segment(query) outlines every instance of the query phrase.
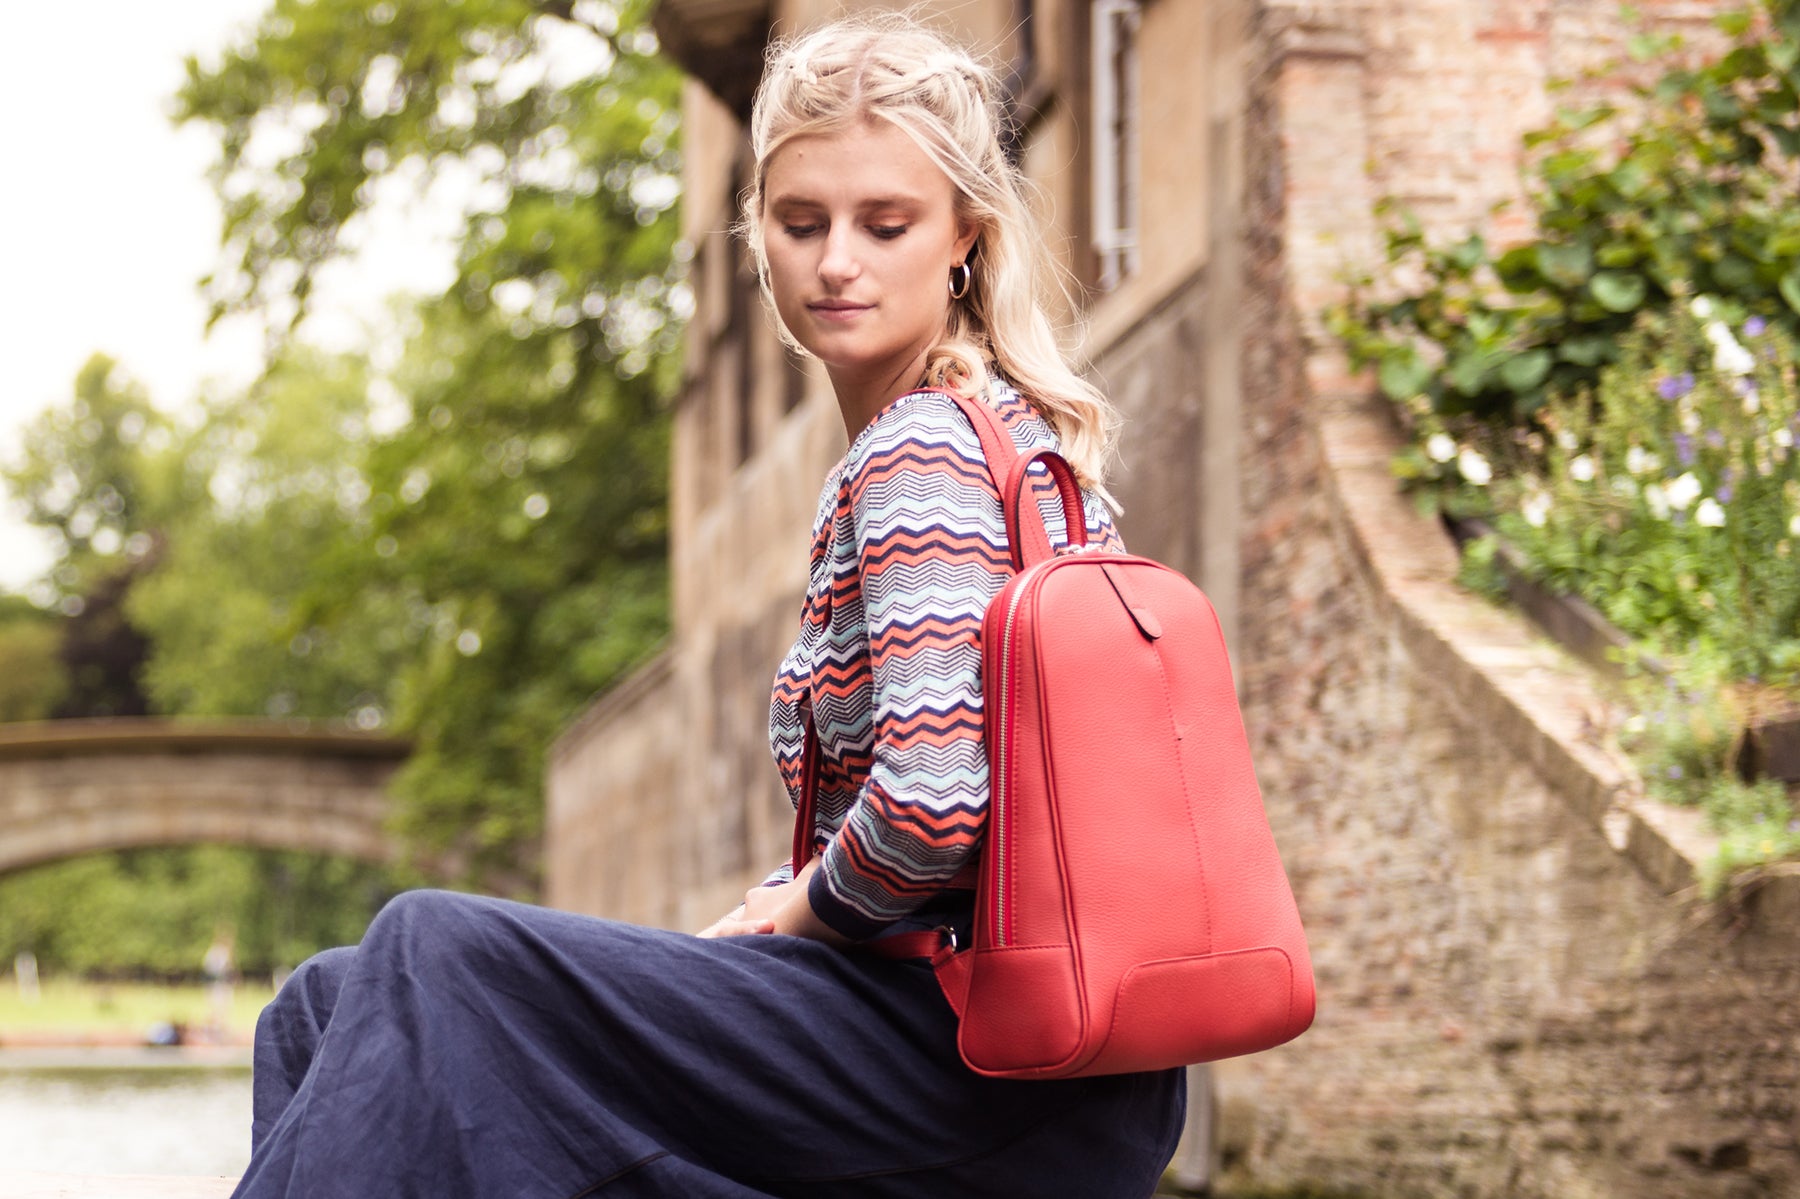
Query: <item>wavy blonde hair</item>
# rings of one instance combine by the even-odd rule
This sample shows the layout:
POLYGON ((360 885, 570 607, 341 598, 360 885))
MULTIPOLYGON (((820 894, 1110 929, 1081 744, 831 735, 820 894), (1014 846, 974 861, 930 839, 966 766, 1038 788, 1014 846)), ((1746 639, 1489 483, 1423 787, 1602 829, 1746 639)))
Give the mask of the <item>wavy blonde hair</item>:
MULTIPOLYGON (((836 131, 863 120, 886 119, 910 136, 953 183, 957 217, 978 230, 969 259, 972 281, 964 298, 952 302, 941 338, 928 350, 925 382, 974 397, 985 393, 995 372, 1013 384, 1058 432, 1064 454, 1084 484, 1103 491, 1120 420, 1116 409, 1069 365, 1048 316, 1046 304, 1062 277, 1032 217, 1027 182, 1007 159, 999 136, 1006 123, 1003 89, 995 72, 959 46, 905 13, 874 13, 843 19, 771 44, 750 120, 755 176, 743 195, 740 231, 749 245, 767 305, 775 312, 764 244, 764 183, 771 156, 794 137, 836 131)), ((805 353, 776 313, 777 326, 787 344, 805 353)))

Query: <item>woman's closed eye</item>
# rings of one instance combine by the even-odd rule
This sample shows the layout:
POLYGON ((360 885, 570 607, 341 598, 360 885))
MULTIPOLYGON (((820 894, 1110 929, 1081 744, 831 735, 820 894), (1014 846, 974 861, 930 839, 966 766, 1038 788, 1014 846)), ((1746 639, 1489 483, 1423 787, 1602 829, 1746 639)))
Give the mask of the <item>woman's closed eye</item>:
MULTIPOLYGON (((877 225, 868 227, 868 233, 880 240, 893 240, 905 234, 909 230, 907 225, 877 225)), ((824 229, 821 224, 783 224, 783 230, 786 235, 798 239, 803 239, 816 235, 824 229)))

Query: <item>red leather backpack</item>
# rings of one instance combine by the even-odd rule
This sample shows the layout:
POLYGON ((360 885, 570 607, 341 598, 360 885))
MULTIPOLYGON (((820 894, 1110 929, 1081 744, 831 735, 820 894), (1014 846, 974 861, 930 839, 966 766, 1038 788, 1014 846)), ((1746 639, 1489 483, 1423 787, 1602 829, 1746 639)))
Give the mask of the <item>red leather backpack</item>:
MULTIPOLYGON (((1209 601, 1184 575, 1146 558, 1087 549, 1080 490, 1068 463, 1050 450, 1020 455, 995 412, 978 401, 952 396, 973 423, 1001 495, 1015 574, 987 607, 982 634, 982 673, 991 797, 978 877, 972 945, 941 944, 941 934, 910 934, 873 943, 878 953, 931 957, 941 986, 960 1019, 959 1048, 966 1065, 981 1074, 1012 1078, 1057 1078, 1157 1069, 1251 1053, 1287 1042, 1311 1025, 1316 995, 1303 927, 1262 806, 1220 627, 1209 601), (1044 461, 1059 489, 1071 546, 1054 554, 1036 505, 1025 497, 1029 465, 1044 461)), ((796 871, 811 847, 812 770, 797 813, 809 835, 796 838, 796 871)))

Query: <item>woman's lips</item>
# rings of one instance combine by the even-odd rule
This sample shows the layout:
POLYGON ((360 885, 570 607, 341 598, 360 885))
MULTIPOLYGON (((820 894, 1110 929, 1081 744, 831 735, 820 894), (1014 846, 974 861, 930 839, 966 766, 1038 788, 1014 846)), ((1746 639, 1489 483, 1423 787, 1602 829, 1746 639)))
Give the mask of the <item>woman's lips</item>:
POLYGON ((807 306, 817 319, 834 322, 847 322, 873 309, 874 305, 832 300, 812 303, 807 306))

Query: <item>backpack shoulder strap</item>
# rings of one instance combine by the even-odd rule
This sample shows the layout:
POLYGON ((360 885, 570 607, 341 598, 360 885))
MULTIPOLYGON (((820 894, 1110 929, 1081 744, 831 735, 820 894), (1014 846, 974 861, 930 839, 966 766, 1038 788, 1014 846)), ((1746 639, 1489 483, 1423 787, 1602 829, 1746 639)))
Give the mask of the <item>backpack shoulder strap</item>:
MULTIPOLYGON (((1053 556, 1054 550, 1040 515, 1031 520, 1020 520, 1020 502, 1024 472, 1029 464, 1020 462, 1021 457, 1000 415, 984 402, 945 390, 944 395, 955 402, 972 424, 981 443, 988 470, 1001 501, 1010 548, 1015 568, 1053 556)), ((1036 511, 1035 504, 1025 505, 1036 511)))
POLYGON ((1065 459, 1055 451, 1041 448, 1021 455, 998 413, 984 403, 949 391, 942 393, 955 402, 972 424, 980 440, 990 476, 1000 497, 1014 570, 1053 557, 1055 552, 1038 505, 1025 499, 1029 467, 1041 460, 1057 485, 1064 512, 1066 534, 1071 545, 1086 546, 1086 519, 1079 486, 1065 459), (1030 520, 1022 515, 1029 510, 1030 520))

